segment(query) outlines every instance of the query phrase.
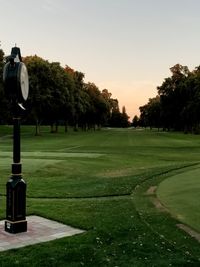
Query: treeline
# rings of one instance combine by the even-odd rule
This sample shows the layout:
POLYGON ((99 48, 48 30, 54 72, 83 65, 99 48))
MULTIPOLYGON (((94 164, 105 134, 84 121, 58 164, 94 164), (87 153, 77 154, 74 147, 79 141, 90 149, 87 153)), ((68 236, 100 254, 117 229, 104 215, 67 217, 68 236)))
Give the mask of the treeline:
POLYGON ((133 120, 133 125, 137 125, 139 124, 144 127, 151 127, 163 128, 163 130, 171 130, 198 133, 200 132, 200 66, 195 68, 193 71, 190 71, 187 66, 183 66, 179 64, 177 64, 170 69, 172 74, 171 77, 166 78, 161 85, 157 87, 158 95, 155 97, 149 99, 148 103, 140 107, 140 118, 135 117, 133 120))
MULTIPOLYGON (((40 124, 51 125, 51 132, 57 132, 59 124, 65 125, 65 131, 67 131, 68 125, 73 126, 74 130, 83 129, 83 130, 99 128, 103 126, 116 127, 125 127, 129 126, 128 116, 124 106, 121 113, 119 106, 119 103, 117 99, 112 98, 112 94, 106 89, 101 90, 93 83, 84 83, 84 73, 75 70, 66 65, 64 69, 59 62, 51 62, 35 55, 22 58, 27 67, 29 75, 29 96, 27 101, 25 104, 26 111, 23 117, 26 124, 36 124, 36 134, 40 135, 40 124)), ((2 74, 4 62, 4 54, 3 50, 0 50, 0 120, 1 124, 9 123, 12 119, 12 115, 9 102, 6 98, 4 93, 2 79, 2 74)))

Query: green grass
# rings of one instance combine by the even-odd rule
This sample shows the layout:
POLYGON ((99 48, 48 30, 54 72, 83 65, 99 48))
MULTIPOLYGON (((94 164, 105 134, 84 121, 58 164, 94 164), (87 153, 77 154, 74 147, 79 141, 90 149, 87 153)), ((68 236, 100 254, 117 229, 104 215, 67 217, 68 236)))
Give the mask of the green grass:
MULTIPOLYGON (((166 133, 154 131, 136 131, 132 129, 110 129, 93 132, 69 132, 65 134, 63 129, 57 134, 50 134, 47 127, 42 127, 42 136, 34 137, 34 127, 23 126, 22 131, 22 152, 23 176, 27 184, 27 214, 35 214, 87 230, 83 234, 10 251, 0 253, 0 266, 67 266, 71 267, 84 266, 88 267, 105 266, 119 267, 168 266, 200 266, 200 244, 181 230, 176 227, 177 219, 172 217, 167 213, 155 208, 152 202, 155 196, 145 194, 149 187, 175 177, 181 181, 189 172, 195 176, 200 160, 200 136, 188 135, 177 133, 166 133)), ((1 197, 0 214, 2 220, 5 216, 5 185, 10 173, 10 165, 12 161, 12 148, 11 127, 3 125, 0 129, 0 193, 1 197)), ((200 208, 197 204, 195 217, 199 220, 198 215, 200 208)))
POLYGON ((169 178, 165 180, 160 184, 157 192, 158 196, 164 205, 169 209, 171 213, 175 216, 181 221, 187 224, 195 229, 200 232, 200 218, 199 213, 200 193, 199 195, 200 189, 200 169, 198 165, 198 168, 193 170, 188 171, 181 174, 178 174, 169 178))

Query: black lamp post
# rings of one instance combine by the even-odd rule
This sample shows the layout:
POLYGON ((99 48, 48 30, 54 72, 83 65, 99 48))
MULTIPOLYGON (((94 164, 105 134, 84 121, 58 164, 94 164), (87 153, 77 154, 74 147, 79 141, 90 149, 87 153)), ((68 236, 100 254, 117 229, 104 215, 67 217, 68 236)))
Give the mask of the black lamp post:
POLYGON ((22 104, 27 100, 28 96, 29 85, 28 76, 27 70, 25 65, 22 61, 20 50, 18 47, 14 47, 11 52, 11 56, 9 56, 7 62, 4 67, 3 73, 3 77, 5 92, 8 98, 11 102, 13 111, 13 154, 12 173, 6 185, 6 212, 5 231, 12 233, 27 232, 26 209, 26 184, 22 177, 22 167, 20 159, 20 119, 22 112, 24 108, 22 104))

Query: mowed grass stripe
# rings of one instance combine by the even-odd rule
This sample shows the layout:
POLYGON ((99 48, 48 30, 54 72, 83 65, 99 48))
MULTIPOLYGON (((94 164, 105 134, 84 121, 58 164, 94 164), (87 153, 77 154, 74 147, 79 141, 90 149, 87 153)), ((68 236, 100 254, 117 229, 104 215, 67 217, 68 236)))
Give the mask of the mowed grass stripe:
MULTIPOLYGON (((94 158, 98 157, 103 156, 103 154, 91 153, 86 153, 82 152, 78 153, 72 152, 65 153, 67 152, 49 152, 34 151, 30 152, 22 152, 21 155, 22 157, 27 158, 47 158, 66 158, 73 157, 94 158)), ((12 157, 12 152, 7 152, 3 151, 2 153, 1 151, 1 157, 12 157)))

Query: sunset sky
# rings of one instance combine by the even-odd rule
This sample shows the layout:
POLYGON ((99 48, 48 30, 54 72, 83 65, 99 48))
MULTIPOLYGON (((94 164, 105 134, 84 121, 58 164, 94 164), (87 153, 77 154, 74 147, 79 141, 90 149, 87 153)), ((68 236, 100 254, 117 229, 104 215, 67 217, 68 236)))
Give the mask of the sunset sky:
POLYGON ((47 60, 60 62, 62 66, 66 64, 79 71, 85 73, 85 81, 94 82, 101 90, 106 88, 112 93, 112 97, 118 99, 121 107, 124 106, 131 119, 135 114, 139 114, 138 107, 147 103, 148 98, 155 96, 157 92, 156 87, 160 85, 164 79, 170 75, 169 68, 177 63, 188 66, 190 71, 200 64, 200 0, 194 0, 67 0, 0 0, 1 11, 0 20, 0 35, 1 47, 7 55, 15 44, 20 47, 23 56, 34 55, 36 54, 47 60))

